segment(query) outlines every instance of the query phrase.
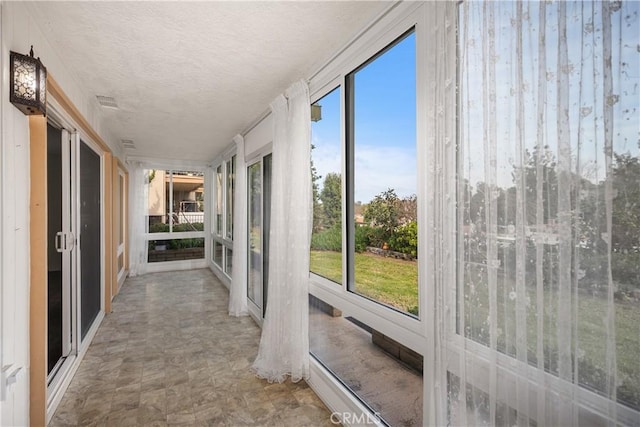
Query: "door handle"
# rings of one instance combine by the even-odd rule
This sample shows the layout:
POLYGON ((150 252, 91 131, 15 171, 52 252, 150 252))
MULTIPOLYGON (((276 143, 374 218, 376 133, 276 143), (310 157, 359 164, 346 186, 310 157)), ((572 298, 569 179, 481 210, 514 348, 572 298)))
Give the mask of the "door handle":
POLYGON ((55 247, 56 251, 61 253, 65 250, 64 249, 62 246, 62 237, 64 233, 62 232, 57 232, 55 236, 55 247))

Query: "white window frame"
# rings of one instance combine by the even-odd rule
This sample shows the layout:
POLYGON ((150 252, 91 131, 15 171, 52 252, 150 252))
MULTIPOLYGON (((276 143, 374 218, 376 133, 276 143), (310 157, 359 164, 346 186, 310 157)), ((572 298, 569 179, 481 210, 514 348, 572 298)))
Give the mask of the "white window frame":
MULTIPOLYGON (((227 251, 233 251, 233 236, 229 234, 227 216, 229 207, 227 205, 229 188, 228 183, 229 174, 228 165, 235 159, 235 168, 237 174, 237 161, 235 145, 228 149, 213 163, 211 173, 213 185, 211 203, 212 209, 211 230, 210 234, 211 240, 211 254, 208 261, 218 271, 224 275, 227 279, 231 280, 231 275, 227 268, 229 255, 227 251), (216 263, 214 259, 215 254, 213 250, 214 242, 222 246, 222 256, 220 264, 216 263), (218 200, 221 200, 221 211, 222 219, 221 229, 218 230, 217 218, 218 200), (218 168, 221 168, 222 176, 222 183, 221 188, 218 188, 217 173, 218 168)), ((235 206, 235 193, 231 197, 232 202, 235 206)), ((233 227, 238 226, 234 224, 233 227)))
MULTIPOLYGON (((425 9, 423 3, 414 3, 392 8, 375 26, 380 27, 364 33, 312 79, 310 85, 311 103, 316 102, 339 86, 341 101, 341 110, 342 202, 342 218, 346 218, 347 188, 347 167, 345 156, 347 148, 345 107, 346 97, 346 76, 358 68, 413 28, 415 32, 416 48, 416 114, 417 120, 416 137, 417 161, 422 164, 426 164, 427 158, 425 126, 419 118, 424 117, 426 101, 426 74, 424 70, 424 54, 428 34, 425 24, 425 9)), ((347 231, 352 222, 342 220, 342 264, 342 285, 310 272, 310 293, 318 298, 335 307, 349 313, 359 320, 413 350, 424 355, 428 345, 424 339, 428 315, 425 290, 428 283, 428 273, 430 267, 425 256, 418 257, 419 276, 418 281, 420 318, 413 317, 348 290, 347 281, 348 263, 351 257, 347 245, 347 231)), ((422 225, 431 214, 427 211, 428 206, 424 203, 431 184, 426 182, 426 173, 419 168, 417 173, 418 221, 422 225)), ((418 253, 427 254, 426 226, 418 229, 418 253)))
POLYGON ((246 246, 247 256, 247 265, 243 267, 247 270, 247 282, 245 286, 247 289, 247 303, 249 314, 261 327, 266 309, 267 291, 265 287, 264 273, 264 259, 265 249, 264 245, 265 241, 264 236, 264 214, 265 210, 264 197, 264 162, 265 158, 272 154, 272 144, 270 143, 250 155, 245 165, 247 180, 246 179, 247 190, 245 194, 246 198, 247 214, 246 220, 243 226, 247 228, 247 242, 246 246), (250 237, 249 226, 249 198, 250 194, 249 189, 249 175, 248 171, 250 167, 259 163, 260 165, 261 191, 260 197, 261 199, 261 246, 260 250, 261 256, 261 264, 262 300, 260 306, 254 301, 248 297, 249 286, 251 285, 250 280, 250 248, 249 241, 250 237))
MULTIPOLYGON (((158 272, 189 269, 196 268, 205 268, 207 264, 207 252, 206 225, 208 220, 208 214, 205 202, 205 209, 203 213, 203 222, 205 229, 202 231, 173 232, 173 221, 169 221, 170 227, 170 232, 148 233, 148 211, 146 215, 147 221, 147 231, 145 234, 145 244, 157 240, 167 240, 191 238, 202 238, 205 242, 204 258, 198 259, 154 262, 149 262, 145 259, 147 272, 158 272)), ((170 172, 170 181, 169 204, 170 208, 167 216, 173 214, 173 171, 186 171, 203 173, 203 184, 205 200, 210 189, 207 177, 207 170, 205 167, 193 165, 162 165, 150 163, 145 169, 148 170, 164 170, 166 173, 170 172)))
POLYGON ((127 192, 127 177, 125 171, 118 166, 117 171, 118 175, 119 197, 120 219, 118 238, 119 241, 122 234, 122 242, 118 242, 117 251, 116 265, 120 256, 123 256, 123 262, 122 266, 117 273, 117 285, 119 289, 125 279, 126 263, 126 257, 125 250, 127 238, 128 224, 127 211, 128 213, 127 198, 126 196, 127 192))

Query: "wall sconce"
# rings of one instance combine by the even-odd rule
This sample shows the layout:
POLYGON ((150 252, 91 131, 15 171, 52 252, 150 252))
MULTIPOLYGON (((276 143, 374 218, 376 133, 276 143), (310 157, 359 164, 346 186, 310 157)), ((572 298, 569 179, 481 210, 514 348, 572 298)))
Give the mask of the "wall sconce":
POLYGON ((316 122, 320 121, 322 118, 321 108, 322 108, 320 104, 315 103, 311 105, 311 121, 316 122))
POLYGON ((42 115, 46 116, 46 86, 47 72, 39 58, 34 58, 33 45, 31 48, 29 56, 10 51, 10 102, 26 115, 42 115))

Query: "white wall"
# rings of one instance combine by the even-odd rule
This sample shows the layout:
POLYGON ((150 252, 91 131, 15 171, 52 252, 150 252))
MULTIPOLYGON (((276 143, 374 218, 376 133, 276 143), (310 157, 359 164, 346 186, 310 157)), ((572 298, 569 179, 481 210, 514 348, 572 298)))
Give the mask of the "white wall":
POLYGON ((273 141, 273 122, 271 114, 269 114, 244 136, 245 144, 245 160, 250 160, 263 149, 273 141))
POLYGON ((29 8, 35 6, 17 2, 1 2, 0 7, 1 16, 0 33, 1 96, 0 104, 0 316, 1 364, 23 367, 17 377, 17 382, 8 389, 7 399, 0 403, 0 425, 28 426, 29 400, 28 381, 29 349, 29 214, 29 139, 28 118, 8 102, 9 72, 8 58, 10 50, 27 54, 31 45, 48 70, 80 112, 111 148, 115 155, 120 156, 121 150, 115 139, 105 132, 100 109, 95 98, 84 93, 76 83, 72 72, 66 69, 62 57, 53 51, 46 39, 31 17, 29 8))

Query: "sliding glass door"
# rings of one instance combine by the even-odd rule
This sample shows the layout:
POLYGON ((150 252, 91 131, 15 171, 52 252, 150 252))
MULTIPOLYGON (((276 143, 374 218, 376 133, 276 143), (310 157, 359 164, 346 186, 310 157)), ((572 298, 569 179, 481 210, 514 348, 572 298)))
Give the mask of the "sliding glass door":
POLYGON ((72 351, 73 333, 72 298, 73 282, 73 256, 75 252, 75 239, 72 231, 71 208, 71 146, 69 132, 49 122, 47 128, 47 214, 48 218, 47 251, 48 280, 47 287, 47 370, 49 382, 51 382, 72 351))
POLYGON ((47 124, 47 243, 47 325, 46 342, 48 399, 53 398, 59 390, 84 343, 102 308, 102 222, 101 205, 102 197, 101 178, 102 170, 100 154, 88 144, 81 140, 79 134, 52 113, 47 124))
POLYGON ((88 145, 84 141, 80 141, 79 155, 80 165, 80 244, 81 310, 81 335, 83 340, 101 310, 101 303, 101 230, 101 160, 99 155, 88 145))
POLYGON ((270 154, 261 158, 248 166, 248 248, 248 282, 247 294, 249 299, 258 310, 259 317, 263 317, 266 310, 268 281, 269 245, 271 196, 271 163, 272 156, 270 154))

